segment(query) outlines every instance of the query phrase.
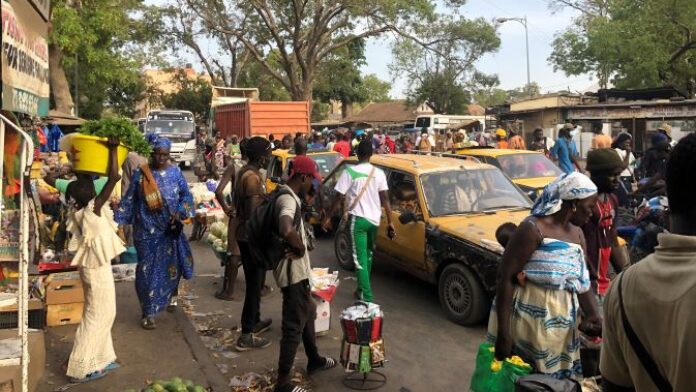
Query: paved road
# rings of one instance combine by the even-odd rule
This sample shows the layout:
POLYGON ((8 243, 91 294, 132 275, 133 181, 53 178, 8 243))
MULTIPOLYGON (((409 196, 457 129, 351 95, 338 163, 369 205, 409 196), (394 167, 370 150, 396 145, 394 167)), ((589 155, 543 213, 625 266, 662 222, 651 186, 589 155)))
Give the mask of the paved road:
MULTIPOLYGON (((380 390, 404 392, 453 391, 467 390, 474 369, 476 352, 485 335, 485 325, 468 328, 449 322, 440 307, 436 287, 421 281, 386 264, 376 260, 373 270, 372 281, 376 303, 381 305, 385 314, 384 337, 389 362, 383 372, 388 378, 388 384, 380 390)), ((196 266, 197 277, 188 285, 197 298, 192 301, 194 312, 206 314, 219 313, 212 317, 192 317, 194 325, 202 323, 214 328, 235 329, 239 325, 244 289, 243 273, 240 268, 235 291, 236 300, 231 302, 219 301, 212 296, 218 287, 219 279, 213 276, 222 272, 219 263, 204 241, 192 244, 196 266)), ((340 271, 341 283, 332 305, 331 333, 318 339, 320 353, 338 358, 342 335, 339 320, 340 311, 353 303, 352 294, 357 285, 353 273, 341 270, 335 259, 332 238, 320 235, 316 249, 311 253, 312 265, 340 271)), ((273 342, 269 348, 230 359, 217 352, 213 353, 214 361, 227 368, 227 378, 250 371, 261 373, 276 368, 280 336, 281 293, 277 289, 262 300, 262 316, 274 318, 273 327, 265 336, 273 342)), ((340 382, 344 374, 340 369, 313 377, 314 391, 347 391, 340 382)), ((296 367, 306 366, 306 359, 300 347, 297 358, 296 367)), ((191 171, 186 170, 187 180, 194 181, 191 171)), ((267 282, 275 286, 272 274, 268 274, 267 282)))

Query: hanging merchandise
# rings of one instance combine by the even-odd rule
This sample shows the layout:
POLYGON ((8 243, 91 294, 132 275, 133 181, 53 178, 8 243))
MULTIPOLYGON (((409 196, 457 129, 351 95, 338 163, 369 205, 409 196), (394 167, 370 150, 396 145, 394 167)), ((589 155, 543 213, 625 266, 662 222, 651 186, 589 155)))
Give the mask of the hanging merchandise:
POLYGON ((59 143, 60 139, 64 136, 62 131, 57 124, 52 124, 48 132, 47 141, 48 151, 52 152, 56 152, 60 151, 60 147, 59 143))
POLYGON ((377 304, 360 301, 343 310, 340 317, 343 335, 340 357, 341 363, 348 373, 343 381, 344 385, 350 389, 365 390, 368 385, 372 390, 381 387, 386 381, 386 376, 374 370, 383 367, 386 361, 386 354, 384 341, 382 337, 383 319, 383 313, 377 304), (353 376, 358 373, 358 377, 353 376))

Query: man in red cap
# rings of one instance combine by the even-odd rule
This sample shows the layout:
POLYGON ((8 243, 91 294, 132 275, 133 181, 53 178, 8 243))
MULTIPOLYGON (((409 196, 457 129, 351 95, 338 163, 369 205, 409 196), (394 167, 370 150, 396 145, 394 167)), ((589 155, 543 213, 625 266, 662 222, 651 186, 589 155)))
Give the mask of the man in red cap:
POLYGON ((336 367, 336 362, 333 358, 319 356, 316 344, 315 331, 316 306, 311 297, 310 283, 311 265, 307 247, 307 238, 301 211, 302 202, 310 198, 314 189, 313 182, 321 179, 316 163, 306 156, 298 156, 293 160, 292 171, 286 185, 281 185, 277 190, 284 193, 276 198, 275 211, 278 215, 278 232, 288 245, 287 257, 280 262, 274 273, 277 284, 281 289, 283 297, 282 316, 282 336, 280 346, 278 373, 278 380, 275 390, 280 392, 301 391, 306 390, 292 384, 292 369, 297 349, 301 339, 308 359, 307 372, 311 373, 336 367))

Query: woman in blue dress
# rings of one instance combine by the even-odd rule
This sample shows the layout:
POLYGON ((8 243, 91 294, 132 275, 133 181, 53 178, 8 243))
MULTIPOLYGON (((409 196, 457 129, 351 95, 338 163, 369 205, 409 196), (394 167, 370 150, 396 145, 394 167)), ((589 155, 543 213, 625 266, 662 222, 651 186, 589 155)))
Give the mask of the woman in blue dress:
POLYGON ((134 174, 131 183, 116 212, 115 219, 120 224, 131 224, 133 228, 134 245, 137 251, 138 261, 135 284, 142 311, 141 326, 146 329, 155 329, 155 316, 166 307, 172 311, 177 304, 177 292, 180 278, 190 279, 193 274, 193 261, 190 247, 181 229, 181 221, 194 216, 192 195, 180 169, 169 163, 170 141, 155 135, 149 135, 148 139, 153 147, 153 152, 148 165, 141 166, 134 174))

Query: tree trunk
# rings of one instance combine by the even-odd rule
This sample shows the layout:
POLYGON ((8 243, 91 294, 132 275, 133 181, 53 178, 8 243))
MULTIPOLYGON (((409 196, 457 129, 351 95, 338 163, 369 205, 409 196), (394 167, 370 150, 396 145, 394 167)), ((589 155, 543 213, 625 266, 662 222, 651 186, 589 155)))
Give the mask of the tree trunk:
POLYGON ((74 104, 69 85, 66 75, 61 63, 63 55, 63 53, 61 49, 55 45, 49 45, 49 66, 51 91, 54 97, 55 109, 60 112, 68 114, 73 114, 74 104))
POLYGON ((342 118, 344 119, 352 115, 353 113, 353 102, 345 101, 341 101, 342 109, 342 118))

